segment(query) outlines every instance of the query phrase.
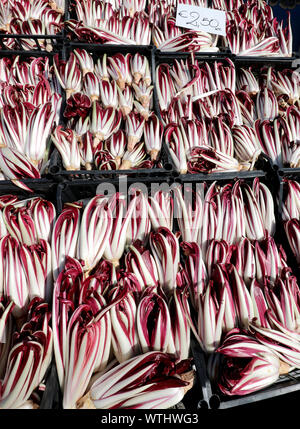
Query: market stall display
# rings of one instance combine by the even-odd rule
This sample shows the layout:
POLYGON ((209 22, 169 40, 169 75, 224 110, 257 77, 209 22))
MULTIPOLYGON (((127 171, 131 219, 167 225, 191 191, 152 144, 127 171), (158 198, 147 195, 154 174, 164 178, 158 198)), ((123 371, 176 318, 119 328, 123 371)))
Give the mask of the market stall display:
POLYGON ((299 202, 300 78, 298 59, 293 43, 291 14, 279 19, 265 0, 210 1, 202 0, 82 0, 4 0, 0 6, 0 409, 188 409, 237 407, 300 390, 299 284, 300 278, 299 202), (222 13, 225 33, 201 29, 199 24, 177 24, 178 4, 222 13))

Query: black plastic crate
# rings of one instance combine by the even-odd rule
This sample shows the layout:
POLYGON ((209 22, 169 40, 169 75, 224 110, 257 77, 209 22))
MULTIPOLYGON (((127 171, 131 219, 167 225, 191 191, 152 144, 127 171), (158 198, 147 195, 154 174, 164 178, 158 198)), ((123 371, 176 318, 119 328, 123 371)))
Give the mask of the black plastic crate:
MULTIPOLYGON (((130 195, 130 187, 137 187, 140 183, 150 191, 152 184, 162 185, 163 184, 171 185, 175 182, 171 177, 167 178, 148 176, 139 181, 132 177, 124 178, 114 178, 110 181, 102 180, 77 180, 73 182, 64 182, 57 185, 57 213, 60 214, 66 203, 72 203, 80 200, 93 198, 97 193, 97 187, 106 183, 115 187, 116 192, 121 192, 130 195)), ((186 394, 180 403, 171 408, 177 409, 196 410, 198 406, 198 402, 201 401, 202 406, 208 408, 206 405, 209 401, 210 395, 210 386, 207 380, 203 376, 202 372, 205 368, 203 354, 198 350, 196 342, 191 331, 191 355, 194 359, 195 378, 194 385, 186 394)), ((61 402, 61 393, 57 381, 55 385, 56 397, 58 389, 61 402)), ((53 377, 58 377, 55 373, 53 377)))
MULTIPOLYGON (((65 42, 73 44, 77 47, 81 47, 83 49, 88 49, 92 46, 99 47, 103 47, 110 51, 110 49, 114 49, 119 46, 119 53, 121 48, 142 47, 142 48, 149 47, 153 47, 152 42, 148 45, 136 45, 132 44, 128 45, 124 44, 120 45, 112 44, 109 43, 103 44, 99 42, 91 43, 88 41, 83 39, 79 39, 74 33, 69 31, 65 29, 65 42)), ((77 16, 75 9, 75 3, 71 0, 66 0, 68 4, 65 10, 65 21, 73 20, 78 22, 80 22, 77 16)), ((145 9, 147 11, 147 3, 145 9)))
MULTIPOLYGON (((0 49, 0 58, 4 57, 9 58, 17 56, 20 56, 21 60, 22 58, 39 57, 47 57, 52 61, 55 54, 57 54, 62 57, 64 50, 62 47, 60 50, 59 48, 59 52, 51 51, 53 52, 48 52, 44 50, 4 50, 0 49)), ((0 36, 0 41, 1 39, 1 34, 0 36)))
MULTIPOLYGON (((253 169, 249 171, 224 172, 209 174, 211 173, 191 173, 181 174, 177 171, 169 151, 168 145, 164 142, 164 144, 169 155, 170 163, 172 166, 172 170, 174 177, 178 177, 184 180, 198 181, 211 180, 210 176, 218 178, 230 179, 237 178, 251 178, 256 176, 261 177, 267 173, 270 177, 275 176, 279 166, 274 165, 272 161, 268 155, 262 152, 255 163, 253 169)), ((289 67, 290 68, 296 68, 291 61, 282 63, 274 60, 274 65, 272 62, 273 58, 270 58, 271 62, 269 63, 263 58, 256 63, 255 59, 259 57, 249 57, 249 63, 242 57, 238 58, 237 56, 225 54, 220 55, 212 54, 208 56, 204 54, 202 56, 195 52, 195 59, 200 62, 206 62, 211 63, 216 61, 219 62, 226 62, 226 59, 230 59, 234 64, 237 73, 240 68, 251 66, 258 73, 260 68, 265 65, 273 66, 282 69, 289 67)), ((155 64, 154 69, 154 73, 159 64, 172 64, 175 59, 180 60, 186 60, 190 57, 191 53, 182 53, 178 54, 174 53, 162 54, 157 50, 154 50, 154 60, 155 64)), ((154 91, 154 101, 156 108, 157 115, 162 119, 157 93, 156 82, 155 78, 154 91)))
POLYGON ((36 179, 27 179, 23 178, 25 179, 20 179, 21 185, 19 186, 11 180, 0 180, 0 196, 8 193, 22 195, 25 197, 29 198, 33 196, 41 195, 48 195, 48 194, 52 197, 53 201, 51 202, 55 203, 55 190, 57 186, 55 182, 46 178, 36 179), (22 184, 29 188, 29 190, 23 189, 22 184))
MULTIPOLYGON (((294 71, 296 71, 299 66, 295 62, 299 57, 282 58, 270 57, 266 58, 254 57, 252 60, 251 57, 236 57, 232 59, 235 64, 237 75, 242 68, 247 67, 245 68, 251 67, 251 70, 257 79, 260 77, 260 70, 264 67, 272 67, 276 71, 281 71, 287 69, 294 71)), ((283 175, 299 171, 300 173, 300 169, 294 168, 286 167, 274 164, 267 154, 262 155, 268 159, 270 168, 274 170, 274 172, 278 172, 278 174, 283 175)), ((276 117, 276 119, 280 117, 280 115, 276 117)))
POLYGON ((157 174, 162 177, 169 174, 172 167, 165 153, 162 154, 162 159, 165 160, 164 164, 164 168, 127 170, 80 170, 68 171, 63 169, 60 155, 55 147, 51 156, 51 163, 49 167, 49 173, 55 182, 75 182, 78 180, 89 180, 91 181, 104 179, 110 181, 117 176, 127 176, 141 180, 142 179, 150 175, 156 176, 157 174))
POLYGON ((154 86, 153 95, 155 107, 157 114, 162 121, 157 93, 156 82, 156 70, 159 65, 164 64, 173 64, 175 60, 181 61, 181 60, 185 61, 192 57, 190 55, 194 55, 195 60, 201 63, 212 63, 216 61, 221 62, 225 62, 229 58, 232 62, 232 57, 229 51, 220 54, 216 53, 204 54, 206 53, 200 54, 196 52, 192 54, 191 52, 179 53, 169 52, 163 53, 158 50, 159 49, 153 48, 152 70, 154 86))
MULTIPOLYGON (((228 396, 221 394, 214 382, 209 379, 207 372, 208 368, 207 355, 201 350, 200 346, 192 335, 191 342, 191 351, 196 372, 196 378, 194 386, 183 401, 187 409, 228 408, 238 407, 244 405, 249 405, 275 397, 281 398, 290 393, 300 391, 300 369, 294 370, 288 374, 280 376, 276 382, 266 388, 260 390, 251 394, 240 396, 228 396)), ((65 203, 70 202, 74 202, 80 199, 90 198, 94 196, 98 185, 106 182, 95 180, 93 181, 75 181, 72 183, 60 183, 57 188, 57 192, 58 210, 61 211, 65 203)), ((275 214, 278 223, 278 200, 276 196, 281 185, 279 176, 270 181, 266 174, 261 174, 260 179, 262 182, 268 185, 274 198, 275 214)), ((161 184, 165 182, 169 185, 176 183, 186 184, 190 181, 182 181, 170 176, 164 180, 161 178, 154 178, 149 176, 140 182, 149 187, 155 182, 161 184)), ((211 175, 209 182, 216 180, 221 186, 238 178, 226 179, 223 177, 212 177, 211 175)), ((281 230, 277 227, 275 237, 276 243, 281 244, 281 230)), ((252 177, 243 178, 247 183, 251 184, 256 175, 252 177)), ((118 180, 114 179, 110 183, 116 186, 116 191, 120 190, 118 186, 118 180)), ((135 184, 134 178, 128 178, 128 186, 135 184)), ((190 183, 192 187, 197 185, 197 180, 190 183)), ((173 232, 175 232, 177 227, 176 222, 174 222, 173 232)))
MULTIPOLYGON (((42 50, 40 51, 28 51, 24 50, 18 51, 4 51, 0 49, 0 58, 7 58, 14 59, 19 55, 20 61, 33 58, 48 58, 50 67, 52 67, 54 60, 54 56, 57 55, 62 59, 66 58, 65 57, 64 49, 62 49, 58 52, 52 52, 50 53, 42 50)), ((33 186, 43 187, 46 184, 50 186, 52 177, 49 173, 48 165, 45 170, 39 179, 32 179, 24 177, 18 180, 30 187, 33 186)), ((12 180, 0 180, 0 190, 3 188, 18 189, 17 185, 14 185, 12 180)), ((64 91, 62 89, 62 101, 60 113, 60 121, 62 121, 63 110, 65 95, 64 91)), ((50 147, 49 154, 49 160, 53 149, 54 148, 50 147)), ((50 140, 50 134, 47 139, 50 140)))
POLYGON ((278 175, 280 179, 279 203, 278 214, 281 220, 282 212, 282 204, 284 200, 285 196, 284 194, 285 188, 285 184, 286 180, 294 180, 298 182, 300 182, 300 168, 278 168, 278 175))
POLYGON ((67 59, 74 49, 83 49, 89 52, 95 58, 106 53, 108 56, 113 55, 119 53, 124 54, 129 53, 134 55, 134 54, 138 53, 147 57, 151 68, 150 72, 151 72, 152 81, 154 81, 155 73, 153 68, 154 60, 154 49, 152 46, 144 45, 102 45, 94 43, 86 43, 80 42, 70 41, 64 40, 64 47, 66 58, 67 59))
MULTIPOLYGON (((251 185, 256 178, 269 187, 274 199, 274 206, 275 216, 278 211, 278 202, 275 198, 279 191, 281 185, 279 177, 275 175, 271 177, 263 171, 259 171, 259 175, 254 172, 248 176, 238 176, 234 174, 225 175, 221 173, 216 174, 202 175, 201 179, 197 178, 198 175, 188 175, 188 177, 181 177, 171 173, 165 176, 146 174, 141 177, 136 177, 121 175, 109 179, 105 178, 94 177, 89 179, 76 179, 62 182, 57 185, 57 192, 56 196, 58 212, 61 212, 65 203, 74 202, 80 199, 92 198, 95 194, 98 186, 101 187, 101 192, 105 192, 110 193, 114 191, 118 192, 122 192, 128 195, 131 188, 138 187, 142 185, 141 189, 146 188, 149 194, 155 192, 159 189, 163 190, 166 184, 166 190, 172 191, 174 186, 181 185, 192 189, 196 189, 198 185, 210 186, 215 181, 220 187, 230 183, 234 184, 238 180, 251 185)), ((177 232, 176 220, 173 224, 173 232, 177 232)))
MULTIPOLYGON (((12 52, 16 53, 20 53, 27 52, 33 54, 37 52, 41 53, 48 51, 41 44, 40 42, 46 42, 49 50, 48 52, 52 52, 57 53, 62 51, 65 38, 65 31, 63 25, 61 31, 54 35, 41 34, 37 35, 25 34, 17 34, 11 33, 7 34, 1 33, 0 36, 0 52, 8 54, 12 52), (23 38, 24 41, 29 40, 35 40, 36 44, 35 48, 31 50, 28 50, 23 47, 21 42, 23 38), (15 42, 15 46, 12 50, 6 45, 6 41, 11 39, 15 42)), ((63 24, 68 15, 69 5, 70 0, 65 0, 65 13, 64 13, 62 22, 63 24)))
POLYGON ((181 61, 181 60, 185 61, 189 59, 193 55, 195 59, 200 63, 214 63, 215 61, 220 62, 226 62, 227 59, 233 61, 232 56, 229 51, 222 53, 202 53, 202 54, 195 52, 196 53, 186 52, 182 53, 171 52, 167 52, 163 53, 154 47, 153 52, 153 63, 152 68, 154 87, 153 93, 155 108, 157 114, 162 121, 157 93, 156 82, 156 70, 159 65, 164 64, 173 64, 175 60, 181 61))
MULTIPOLYGON (((144 177, 148 175, 161 176, 165 176, 169 174, 172 169, 172 162, 165 144, 163 141, 161 151, 159 157, 159 161, 163 166, 151 169, 143 168, 124 170, 76 170, 72 171, 64 169, 62 162, 61 156, 55 146, 53 149, 49 166, 49 173, 53 179, 58 182, 65 181, 71 181, 79 179, 109 179, 123 175, 127 175, 133 177, 144 177)), ((82 43, 69 42, 65 44, 64 55, 64 59, 67 59, 72 51, 79 48, 86 50, 96 58, 105 53, 112 55, 118 53, 129 53, 133 54, 138 53, 144 55, 148 58, 153 85, 155 81, 153 47, 134 45, 127 47, 113 45, 111 46, 93 44, 89 45, 82 43)), ((65 93, 62 105, 61 120, 61 125, 66 126, 66 121, 63 115, 66 103, 65 93)), ((160 117, 156 109, 156 104, 154 98, 154 89, 153 92, 153 112, 160 117)))
POLYGON ((201 380, 201 390, 197 404, 197 409, 229 409, 243 406, 244 405, 253 405, 259 403, 266 404, 267 399, 280 398, 283 402, 286 396, 286 395, 300 391, 300 369, 296 369, 287 374, 279 376, 278 380, 271 385, 265 388, 249 394, 240 396, 236 395, 228 396, 221 393, 215 383, 210 380, 207 374, 208 358, 201 349, 198 343, 195 342, 192 347, 194 360, 197 370, 198 379, 201 380))
MULTIPOLYGON (((281 377, 274 385, 252 394, 241 397, 231 397, 220 394, 214 384, 209 378, 207 372, 208 366, 207 359, 208 355, 203 351, 191 332, 191 355, 194 361, 194 366, 196 373, 195 383, 188 395, 183 401, 187 409, 229 408, 266 399, 275 396, 283 395, 300 389, 300 370, 281 377)), ((61 211, 65 203, 93 197, 96 194, 97 186, 105 183, 105 180, 95 180, 93 181, 75 181, 71 183, 64 182, 59 184, 57 188, 57 197, 58 211, 61 211)), ((165 183, 169 186, 176 184, 191 185, 192 190, 200 182, 196 180, 192 181, 179 179, 171 175, 167 178, 151 177, 144 178, 141 183, 147 186, 148 190, 154 182, 160 185, 165 183)), ((262 182, 268 185, 273 195, 277 194, 280 184, 279 179, 270 181, 266 174, 262 172, 260 176, 253 174, 253 177, 245 177, 244 179, 250 186, 255 178, 259 177, 262 182)), ((216 175, 210 175, 208 180, 202 180, 208 185, 215 181, 221 186, 239 179, 238 177, 225 178, 221 173, 218 178, 216 175)), ((119 186, 118 180, 114 179, 108 183, 115 186, 117 191, 123 192, 119 186)), ((126 183, 128 188, 136 183, 133 178, 128 178, 126 183)), ((174 218, 173 227, 173 232, 179 231, 176 220, 174 218)), ((274 201, 275 209, 275 214, 277 211, 277 201, 274 201)), ((276 234, 276 241, 279 239, 276 234)))
POLYGON ((11 181, 0 181, 0 196, 7 195, 14 195, 18 196, 19 200, 23 200, 32 198, 36 197, 40 197, 49 201, 54 205, 57 211, 57 202, 56 198, 57 192, 57 184, 51 180, 45 179, 23 179, 22 182, 31 189, 32 192, 28 192, 27 190, 20 187, 16 185, 11 181))
POLYGON ((294 168, 296 169, 288 168, 278 169, 278 175, 280 182, 280 186, 278 192, 278 210, 277 214, 278 218, 278 232, 280 235, 283 245, 284 250, 287 255, 287 259, 297 278, 299 285, 300 283, 300 264, 296 260, 295 256, 290 246, 286 233, 284 226, 284 221, 282 220, 282 216, 283 204, 285 200, 286 196, 286 191, 287 187, 286 183, 289 179, 300 183, 300 168, 294 168))
POLYGON ((189 173, 185 174, 181 174, 176 171, 173 171, 172 175, 177 182, 183 183, 192 182, 190 183, 208 182, 219 181, 224 182, 232 180, 248 180, 256 178, 266 178, 270 184, 276 176, 272 169, 269 159, 262 154, 258 159, 255 165, 256 169, 249 171, 234 171, 230 172, 206 173, 201 173, 195 174, 189 173))
POLYGON ((63 30, 55 35, 42 35, 4 34, 0 34, 0 52, 5 54, 16 53, 37 53, 49 52, 47 53, 55 52, 59 52, 63 49, 63 45, 64 37, 63 30), (22 40, 35 40, 36 47, 32 49, 25 49, 22 45, 22 40), (6 44, 6 42, 11 39, 14 41, 15 45, 11 50, 6 44), (41 42, 47 42, 48 49, 41 45, 41 42))
MULTIPOLYGON (((0 181, 0 195, 17 195, 20 201, 29 198, 36 197, 40 197, 45 199, 49 201, 54 204, 56 210, 57 208, 56 199, 57 185, 53 181, 49 181, 41 179, 37 179, 33 180, 24 180, 27 186, 30 186, 33 192, 32 194, 17 187, 9 181, 0 181)), ((41 400, 40 404, 39 409, 43 409, 50 408, 52 409, 56 407, 56 402, 55 395, 56 389, 54 385, 55 379, 53 375, 54 371, 52 362, 47 369, 44 378, 44 382, 45 388, 41 395, 41 400)))
POLYGON ((211 383, 207 376, 205 354, 201 349, 197 341, 193 336, 191 343, 191 349, 195 367, 196 369, 196 374, 195 395, 197 399, 196 408, 199 409, 206 409, 211 408, 210 401, 211 397, 213 396, 212 391, 211 383))
MULTIPOLYGON (((197 377, 201 388, 197 391, 198 397, 197 409, 228 409, 248 405, 250 406, 262 402, 264 405, 268 399, 275 398, 285 398, 285 395, 300 391, 300 369, 296 369, 285 375, 280 375, 279 379, 271 385, 265 388, 253 393, 241 396, 228 396, 221 393, 216 384, 208 375, 208 363, 209 355, 202 350, 198 342, 195 339, 192 344, 192 352, 197 372, 197 377)), ((207 180, 204 180, 208 185, 215 181, 221 186, 237 180, 241 180, 251 185, 255 178, 259 177, 260 181, 268 186, 273 196, 275 217, 276 221, 276 231, 274 237, 277 244, 282 246, 286 252, 288 264, 290 266, 300 285, 300 276, 290 251, 288 251, 286 238, 283 233, 281 225, 279 213, 280 201, 279 194, 282 187, 282 182, 279 175, 275 174, 271 177, 261 171, 259 174, 253 173, 252 177, 232 177, 228 174, 226 179, 222 173, 218 174, 207 175, 207 180)), ((175 182, 181 183, 184 185, 190 183, 192 187, 197 185, 199 181, 191 175, 189 178, 175 178, 175 182)))
MULTIPOLYGON (((76 35, 71 32, 69 34, 66 30, 66 37, 72 44, 90 46, 92 45, 103 46, 109 49, 113 48, 117 45, 108 43, 106 44, 101 44, 100 42, 90 43, 87 41, 77 38, 76 35)), ((212 56, 221 57, 227 55, 231 55, 230 49, 226 47, 220 46, 218 52, 200 51, 195 51, 196 54, 200 56, 208 56, 208 57, 212 56)), ((78 21, 78 18, 76 14, 72 0, 69 0, 68 12, 66 12, 66 16, 65 21, 72 20, 78 21)), ((176 52, 162 51, 154 45, 151 34, 151 39, 149 45, 139 45, 144 47, 147 46, 151 47, 156 50, 162 55, 172 55, 176 56, 189 52, 182 52, 180 51, 176 52)), ((120 47, 133 47, 138 45, 120 45, 120 47)), ((145 9, 146 15, 148 11, 148 4, 146 4, 145 9)))
POLYGON ((228 409, 238 407, 245 405, 252 405, 262 401, 262 405, 268 400, 279 399, 283 402, 286 395, 293 393, 299 395, 300 385, 300 370, 296 369, 288 374, 280 376, 278 380, 271 385, 255 393, 242 396, 228 396, 220 395, 217 393, 213 393, 209 401, 209 407, 213 409, 228 409))
POLYGON ((296 64, 299 59, 299 56, 287 57, 282 58, 270 57, 252 57, 254 58, 248 57, 242 57, 234 56, 231 58, 236 68, 237 73, 242 68, 247 68, 251 67, 251 71, 253 72, 255 76, 259 78, 261 68, 266 67, 272 67, 275 71, 279 70, 280 71, 286 69, 290 69, 295 70, 300 66, 296 64))
POLYGON ((46 376, 46 385, 45 390, 43 394, 39 409, 61 409, 61 405, 62 401, 57 372, 55 360, 55 357, 53 356, 51 363, 47 371, 46 376))
MULTIPOLYGON (((231 396, 224 395, 218 388, 217 383, 210 379, 208 372, 209 364, 209 359, 216 355, 216 352, 209 354, 202 350, 198 342, 194 339, 192 343, 192 352, 197 372, 197 376, 199 384, 197 409, 226 409, 238 407, 245 405, 251 405, 256 404, 261 401, 265 401, 272 398, 283 398, 287 395, 300 390, 300 369, 296 369, 285 375, 280 375, 279 379, 271 385, 265 388, 253 393, 241 396, 237 395, 231 396)), ((292 270, 300 286, 300 277, 291 254, 287 248, 287 242, 282 230, 279 213, 279 209, 281 202, 279 196, 282 186, 282 182, 279 175, 274 175, 271 179, 267 174, 262 172, 258 175, 253 172, 253 177, 229 177, 225 178, 222 173, 218 174, 209 175, 208 180, 202 181, 208 185, 215 181, 221 186, 239 179, 251 185, 254 178, 259 177, 260 181, 268 186, 273 196, 276 225, 276 231, 274 237, 277 244, 282 246, 286 252, 288 265, 292 270)), ((192 177, 189 179, 174 178, 175 181, 184 185, 189 184, 193 187, 200 183, 198 180, 192 177)))
POLYGON ((259 65, 264 66, 264 65, 282 68, 291 67, 296 60, 299 59, 299 55, 293 53, 291 57, 269 56, 271 57, 265 56, 245 56, 233 55, 233 59, 236 65, 237 66, 241 65, 242 66, 246 66, 259 65))
POLYGON ((300 168, 279 168, 278 171, 279 176, 283 178, 291 179, 295 179, 296 180, 300 178, 300 168))
POLYGON ((131 187, 138 187, 139 185, 146 186, 149 191, 151 186, 160 185, 163 183, 172 184, 174 181, 171 176, 166 177, 158 176, 154 176, 150 174, 146 174, 141 177, 135 177, 123 175, 116 176, 109 178, 102 178, 94 177, 87 179, 82 179, 66 180, 58 184, 56 198, 58 214, 62 211, 65 203, 72 202, 82 199, 86 199, 94 197, 96 194, 98 186, 101 186, 101 191, 105 194, 115 191, 127 194, 131 187))

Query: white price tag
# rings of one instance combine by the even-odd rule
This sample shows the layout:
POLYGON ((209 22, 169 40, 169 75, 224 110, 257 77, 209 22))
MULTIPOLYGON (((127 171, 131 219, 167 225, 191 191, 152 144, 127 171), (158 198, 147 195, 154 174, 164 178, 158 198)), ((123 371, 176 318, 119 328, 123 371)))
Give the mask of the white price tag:
POLYGON ((198 31, 204 31, 208 33, 216 34, 226 36, 226 12, 224 11, 196 6, 183 4, 179 3, 177 7, 176 22, 177 26, 186 28, 198 31))

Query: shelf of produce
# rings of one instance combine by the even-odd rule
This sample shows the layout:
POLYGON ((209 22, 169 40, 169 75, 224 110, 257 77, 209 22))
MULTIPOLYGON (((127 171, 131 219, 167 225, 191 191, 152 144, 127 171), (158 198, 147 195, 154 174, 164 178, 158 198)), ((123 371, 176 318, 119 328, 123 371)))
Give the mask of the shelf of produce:
MULTIPOLYGON (((169 175, 172 168, 171 160, 165 145, 163 141, 160 153, 154 164, 156 168, 136 168, 120 170, 121 169, 111 170, 97 170, 93 166, 91 170, 84 169, 80 170, 66 170, 63 165, 61 156, 55 147, 52 153, 49 168, 49 173, 55 181, 59 182, 65 180, 76 180, 79 178, 85 179, 90 178, 105 178, 109 179, 122 175, 126 175, 134 177, 142 177, 146 175, 163 176, 169 175)), ((73 42, 65 44, 65 51, 66 59, 68 59, 70 54, 76 49, 85 49, 95 60, 104 54, 111 55, 119 53, 125 54, 128 53, 133 55, 137 53, 145 56, 148 60, 150 67, 152 82, 154 82, 155 77, 153 69, 153 50, 151 47, 139 46, 134 46, 126 47, 113 45, 109 47, 102 45, 93 44, 89 45, 73 42)), ((65 97, 62 109, 61 124, 65 128, 67 125, 67 121, 63 114, 66 104, 65 97)), ((154 102, 152 111, 155 114, 157 114, 154 102)), ((124 129, 123 124, 120 129, 124 129)))

